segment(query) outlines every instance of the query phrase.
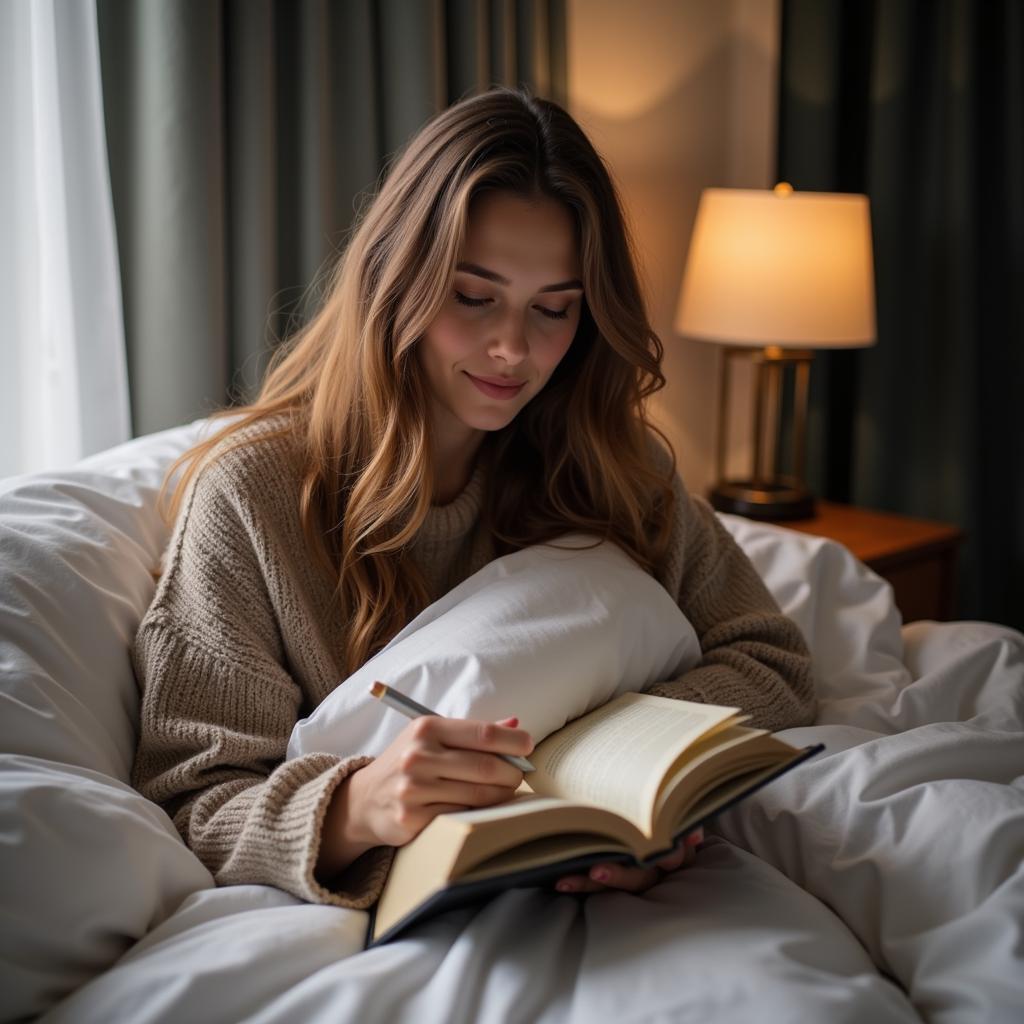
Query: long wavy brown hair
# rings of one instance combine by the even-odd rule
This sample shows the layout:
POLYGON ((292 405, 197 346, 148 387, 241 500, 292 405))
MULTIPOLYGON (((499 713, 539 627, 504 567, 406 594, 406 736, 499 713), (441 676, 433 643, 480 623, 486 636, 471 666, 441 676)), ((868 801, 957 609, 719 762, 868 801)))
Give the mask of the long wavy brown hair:
POLYGON ((424 126, 395 159, 374 198, 365 207, 332 273, 318 313, 275 353, 256 401, 213 414, 234 417, 229 424, 184 454, 170 469, 164 487, 183 468, 164 515, 173 523, 188 485, 207 461, 228 448, 252 442, 251 424, 280 416, 260 437, 292 431, 301 445, 303 481, 299 512, 309 548, 335 581, 339 611, 351 625, 347 668, 354 671, 429 601, 423 577, 406 553, 429 511, 434 471, 425 377, 415 356, 417 342, 440 311, 451 289, 472 199, 483 189, 500 189, 526 197, 546 196, 566 205, 575 221, 584 289, 582 313, 573 343, 545 387, 507 427, 488 436, 480 455, 487 467, 483 527, 490 530, 499 554, 578 531, 615 542, 650 571, 665 554, 671 528, 673 467, 654 453, 644 400, 664 385, 661 342, 649 326, 622 211, 609 173, 583 131, 562 107, 521 90, 495 88, 447 108, 424 126))

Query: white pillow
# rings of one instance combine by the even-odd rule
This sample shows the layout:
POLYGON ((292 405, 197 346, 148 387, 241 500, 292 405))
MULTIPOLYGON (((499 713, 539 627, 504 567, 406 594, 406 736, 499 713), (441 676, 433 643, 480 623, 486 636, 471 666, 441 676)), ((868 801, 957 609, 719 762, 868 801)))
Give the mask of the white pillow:
POLYGON ((129 787, 98 773, 23 756, 0 755, 0 986, 3 1020, 25 1019, 36 1016, 111 965, 137 940, 171 914, 189 894, 214 886, 212 876, 183 843, 164 811, 129 787))
POLYGON ((812 667, 819 704, 817 723, 852 722, 856 709, 861 708, 862 725, 888 732, 897 731, 894 723, 887 725, 875 715, 869 717, 863 709, 876 706, 889 707, 911 678, 904 663, 900 613, 895 605, 891 586, 838 542, 723 513, 720 519, 749 558, 784 613, 800 627, 812 655, 812 667))
POLYGON ((421 613, 390 644, 334 690, 312 714, 294 727, 287 756, 294 757, 315 751, 379 754, 407 724, 407 720, 368 695, 371 684, 379 679, 444 716, 495 720, 514 715, 537 742, 574 718, 624 692, 640 690, 656 682, 676 677, 700 659, 700 646, 693 628, 666 590, 613 543, 594 544, 585 537, 566 537, 557 542, 570 551, 545 545, 532 547, 493 561, 421 613))
POLYGON ((129 659, 130 643, 155 589, 154 570, 170 535, 155 507, 156 496, 169 463, 197 440, 204 421, 193 424, 139 439, 85 460, 67 471, 0 479, 0 751, 34 756, 91 769, 127 782, 135 750, 139 695, 129 659))
POLYGON ((183 843, 165 812, 127 786, 136 745, 138 696, 128 649, 156 585, 152 575, 170 534, 155 508, 156 495, 170 462, 199 439, 202 421, 139 439, 90 458, 65 471, 0 480, 0 983, 6 1020, 38 1014, 115 961, 131 943, 172 912, 189 893, 213 885, 209 873, 183 843))

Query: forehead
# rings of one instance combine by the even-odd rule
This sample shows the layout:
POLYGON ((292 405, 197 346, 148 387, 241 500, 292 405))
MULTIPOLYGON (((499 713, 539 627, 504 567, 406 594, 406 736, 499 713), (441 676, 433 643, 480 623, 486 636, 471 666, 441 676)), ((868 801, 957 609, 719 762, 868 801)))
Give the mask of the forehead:
POLYGON ((543 276, 555 280, 579 275, 578 249, 573 215, 565 205, 547 197, 528 199, 508 192, 484 192, 475 197, 470 206, 461 259, 479 264, 514 279, 526 276, 543 276))

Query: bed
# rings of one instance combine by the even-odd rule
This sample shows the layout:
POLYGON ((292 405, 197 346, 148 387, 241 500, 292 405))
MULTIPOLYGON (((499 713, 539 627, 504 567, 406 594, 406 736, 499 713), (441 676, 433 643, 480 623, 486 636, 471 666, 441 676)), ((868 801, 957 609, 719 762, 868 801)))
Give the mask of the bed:
POLYGON ((455 910, 420 925, 395 942, 365 951, 366 912, 308 905, 263 885, 218 888, 163 812, 129 786, 139 700, 127 649, 155 587, 153 574, 168 536, 154 505, 164 470, 210 426, 199 421, 92 456, 68 471, 0 481, 0 1020, 329 1022, 333 1021, 853 1021, 1019 1022, 1024 1016, 1024 636, 1009 627, 977 622, 901 624, 889 587, 836 543, 724 515, 722 519, 811 646, 820 706, 815 725, 779 733, 795 745, 823 742, 826 750, 715 821, 692 867, 669 876, 643 896, 609 892, 582 898, 537 888, 508 890, 482 907, 455 910))

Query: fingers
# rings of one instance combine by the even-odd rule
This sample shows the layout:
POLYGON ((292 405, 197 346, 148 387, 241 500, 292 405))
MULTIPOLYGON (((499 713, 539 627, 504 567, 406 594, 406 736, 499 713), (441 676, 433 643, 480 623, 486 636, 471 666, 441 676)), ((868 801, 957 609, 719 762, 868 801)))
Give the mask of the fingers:
POLYGON ((652 867, 641 867, 612 863, 604 863, 593 866, 587 875, 570 875, 559 880, 555 887, 559 892, 582 893, 602 891, 611 888, 634 892, 643 892, 661 880, 665 874, 689 865, 695 861, 697 848, 704 838, 703 829, 698 829, 688 835, 677 849, 656 861, 652 867))
POLYGON ((445 719, 430 714, 410 722, 380 756, 354 774, 359 784, 351 786, 353 815, 365 834, 376 839, 375 845, 402 845, 412 839, 439 814, 493 805, 511 800, 523 778, 523 773, 496 754, 514 753, 523 754, 533 749, 532 739, 514 717, 492 722, 445 719))
POLYGON ((437 809, 441 804, 456 806, 460 811, 468 808, 489 806, 509 800, 514 793, 514 788, 480 783, 454 781, 427 777, 422 782, 408 781, 399 786, 399 796, 403 805, 428 810, 432 815, 443 812, 437 809))
POLYGON ((687 835, 684 840, 685 844, 696 847, 703 843, 705 836, 703 827, 700 827, 687 835))
POLYGON ((515 789, 522 783, 523 773, 496 754, 525 754, 533 749, 532 739, 526 731, 504 724, 519 721, 513 717, 497 723, 425 716, 411 723, 407 728, 408 735, 400 761, 400 768, 411 779, 442 779, 515 789))
POLYGON ((656 869, 608 863, 595 865, 587 875, 572 875, 562 879, 555 885, 558 892, 596 892, 611 888, 634 892, 642 892, 654 885, 660 878, 662 874, 656 869))
POLYGON ((670 872, 695 861, 697 848, 704 840, 703 828, 699 828, 685 837, 682 844, 669 854, 655 862, 657 867, 664 872, 670 872))
POLYGON ((656 866, 666 873, 677 869, 687 862, 687 857, 692 855, 693 847, 684 845, 662 858, 656 861, 656 866))
POLYGON ((516 789, 523 779, 523 772, 499 757, 491 753, 417 745, 409 748, 402 754, 400 761, 402 770, 413 780, 445 780, 516 789))
POLYGON ((435 743, 450 748, 526 756, 533 750, 533 742, 528 732, 499 723, 462 719, 448 719, 437 716, 425 716, 415 720, 407 727, 412 736, 429 743, 435 743))

